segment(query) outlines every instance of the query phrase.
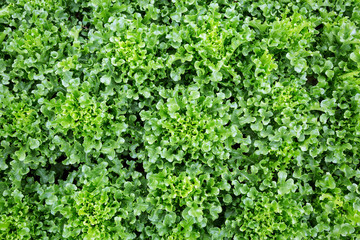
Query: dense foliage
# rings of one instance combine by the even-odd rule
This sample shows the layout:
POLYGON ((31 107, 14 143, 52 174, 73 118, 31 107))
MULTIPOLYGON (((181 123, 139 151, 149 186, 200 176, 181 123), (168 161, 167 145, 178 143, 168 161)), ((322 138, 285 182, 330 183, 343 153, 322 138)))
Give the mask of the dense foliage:
POLYGON ((278 0, 171 0, 86 0, 2 0, 0 7, 0 239, 146 239, 360 239, 360 2, 356 0, 278 0))

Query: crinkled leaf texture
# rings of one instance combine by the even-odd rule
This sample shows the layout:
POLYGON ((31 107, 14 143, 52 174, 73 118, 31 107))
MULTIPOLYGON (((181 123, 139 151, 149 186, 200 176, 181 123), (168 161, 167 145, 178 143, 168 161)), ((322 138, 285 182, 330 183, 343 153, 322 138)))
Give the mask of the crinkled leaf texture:
POLYGON ((91 0, 87 1, 3 0, 0 4, 0 239, 119 239, 162 239, 179 240, 212 239, 216 240, 245 239, 360 239, 360 51, 360 2, 356 0, 331 1, 219 0, 91 0))

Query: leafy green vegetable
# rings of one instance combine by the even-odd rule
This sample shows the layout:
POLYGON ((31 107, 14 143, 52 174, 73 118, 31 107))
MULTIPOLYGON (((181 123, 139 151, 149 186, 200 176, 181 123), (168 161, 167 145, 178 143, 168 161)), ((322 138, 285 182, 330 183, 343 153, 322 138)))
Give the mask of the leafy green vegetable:
POLYGON ((96 0, 87 1, 5 0, 0 2, 0 239, 245 239, 360 239, 360 169, 360 2, 356 0, 338 1, 206 0, 140 0, 136 1, 96 0))

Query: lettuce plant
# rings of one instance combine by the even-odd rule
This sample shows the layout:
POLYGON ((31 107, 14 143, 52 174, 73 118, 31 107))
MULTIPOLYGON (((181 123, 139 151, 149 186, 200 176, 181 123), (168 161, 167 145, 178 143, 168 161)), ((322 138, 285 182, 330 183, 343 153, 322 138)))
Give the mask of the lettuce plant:
POLYGON ((218 239, 360 239, 360 190, 359 186, 360 132, 360 3, 356 0, 337 1, 241 0, 135 0, 91 0, 87 1, 5 0, 0 2, 0 239, 7 239, 218 239))

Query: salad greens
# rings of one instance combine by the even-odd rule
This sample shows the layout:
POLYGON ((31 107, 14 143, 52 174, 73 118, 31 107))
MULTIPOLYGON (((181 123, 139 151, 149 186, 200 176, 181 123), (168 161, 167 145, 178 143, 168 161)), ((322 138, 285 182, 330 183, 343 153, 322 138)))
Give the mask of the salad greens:
POLYGON ((360 239, 360 0, 321 1, 317 0, 236 0, 87 0, 5 0, 0 2, 0 239, 167 239, 178 240, 219 239, 360 239))

